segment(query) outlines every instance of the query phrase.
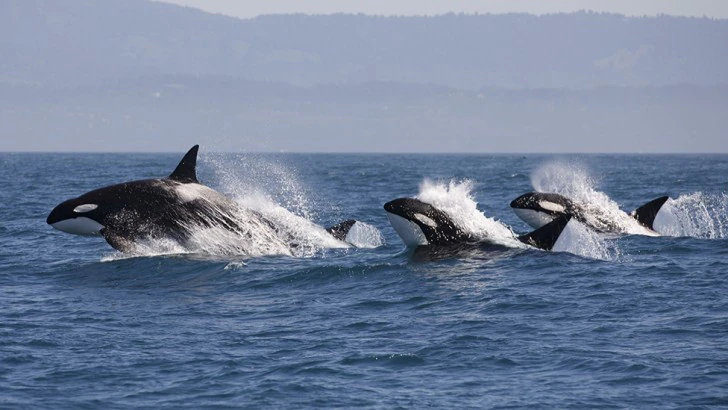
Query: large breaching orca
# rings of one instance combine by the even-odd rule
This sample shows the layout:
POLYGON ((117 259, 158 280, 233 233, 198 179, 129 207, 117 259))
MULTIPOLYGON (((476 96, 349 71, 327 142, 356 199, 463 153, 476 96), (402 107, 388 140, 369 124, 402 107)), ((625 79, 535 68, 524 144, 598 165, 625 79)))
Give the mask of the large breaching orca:
MULTIPOLYGON (((243 240, 271 241, 286 246, 297 246, 287 242, 286 234, 278 230, 275 224, 256 211, 243 208, 226 196, 200 183, 197 178, 196 165, 199 146, 195 145, 186 154, 172 173, 167 177, 132 181, 100 188, 63 202, 56 206, 47 217, 47 223, 61 231, 78 235, 100 235, 114 248, 123 252, 134 251, 137 241, 147 239, 172 239, 183 245, 193 232, 202 228, 220 228, 238 235, 243 240)), ((336 239, 346 242, 348 234, 357 221, 349 220, 333 226, 326 231, 336 239)))
POLYGON ((596 231, 604 233, 630 233, 629 224, 635 221, 642 227, 647 229, 643 233, 650 235, 657 235, 653 227, 654 222, 657 215, 669 197, 663 196, 655 199, 641 206, 627 216, 624 212, 615 213, 606 211, 598 206, 577 202, 559 194, 551 193, 529 192, 513 200, 510 204, 517 216, 533 228, 539 228, 559 217, 568 215, 596 231))
MULTIPOLYGON (((391 224, 407 247, 434 246, 472 245, 477 246, 487 243, 487 239, 477 238, 457 225, 448 214, 430 204, 414 198, 400 198, 386 203, 384 207, 391 224)), ((516 237, 521 242, 540 249, 551 250, 555 245, 571 217, 567 215, 558 218, 528 234, 516 237)))

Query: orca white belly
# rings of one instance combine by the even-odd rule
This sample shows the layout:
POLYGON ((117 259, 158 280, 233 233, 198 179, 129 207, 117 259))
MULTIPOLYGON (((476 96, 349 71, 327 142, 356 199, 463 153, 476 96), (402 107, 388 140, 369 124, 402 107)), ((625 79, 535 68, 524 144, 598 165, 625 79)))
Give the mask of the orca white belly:
POLYGON ((407 247, 414 247, 422 245, 428 245, 429 243, 424 234, 418 225, 400 216, 387 212, 387 216, 392 226, 405 244, 407 247))
POLYGON ((83 217, 78 217, 74 218, 66 219, 53 223, 51 226, 56 229, 71 234, 88 236, 93 235, 99 235, 104 226, 89 218, 83 217))
POLYGON ((543 226, 553 221, 555 218, 551 215, 531 209, 517 208, 513 208, 516 215, 522 220, 535 229, 541 228, 543 226))

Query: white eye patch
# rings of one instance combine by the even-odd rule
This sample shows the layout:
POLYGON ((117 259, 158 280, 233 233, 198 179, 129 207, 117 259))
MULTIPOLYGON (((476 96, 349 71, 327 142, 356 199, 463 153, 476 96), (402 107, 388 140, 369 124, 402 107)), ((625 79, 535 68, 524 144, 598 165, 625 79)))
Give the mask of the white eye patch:
POLYGON ((414 216, 415 218, 424 224, 431 227, 435 228, 437 227, 437 223, 435 221, 428 217, 424 215, 419 213, 415 213, 414 216))
POLYGON ((540 201, 539 204, 542 208, 553 212, 564 212, 566 208, 562 205, 553 202, 547 201, 540 201))
POLYGON ((74 208, 73 212, 78 213, 84 213, 92 211, 98 208, 98 204, 83 204, 74 208))

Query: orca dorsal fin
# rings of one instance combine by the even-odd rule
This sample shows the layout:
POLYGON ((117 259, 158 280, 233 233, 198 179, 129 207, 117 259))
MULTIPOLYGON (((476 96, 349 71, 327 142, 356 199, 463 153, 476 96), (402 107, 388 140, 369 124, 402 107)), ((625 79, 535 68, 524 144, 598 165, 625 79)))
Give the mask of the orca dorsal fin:
POLYGON ((349 231, 357 221, 352 219, 350 219, 337 224, 330 227, 325 230, 330 233, 335 238, 341 241, 345 241, 349 231))
POLYGON ((655 199, 641 206, 631 213, 631 216, 635 218, 640 224, 650 229, 653 229, 653 224, 656 216, 659 211, 664 204, 669 198, 669 196, 664 196, 655 199))
POLYGON ((186 153, 174 171, 170 174, 168 178, 181 183, 198 183, 196 172, 196 164, 199 145, 195 145, 186 153))
POLYGON ((564 215, 555 219, 549 223, 527 234, 519 236, 518 239, 525 244, 541 249, 548 250, 552 249, 570 220, 572 215, 564 215))

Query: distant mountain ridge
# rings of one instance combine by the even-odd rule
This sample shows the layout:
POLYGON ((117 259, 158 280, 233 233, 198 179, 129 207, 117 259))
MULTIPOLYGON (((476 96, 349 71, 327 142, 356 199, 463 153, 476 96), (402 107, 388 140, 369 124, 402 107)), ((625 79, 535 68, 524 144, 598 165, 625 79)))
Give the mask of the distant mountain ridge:
POLYGON ((277 15, 241 20, 168 4, 142 0, 2 0, 0 6, 0 83, 55 85, 99 84, 122 78, 168 75, 231 76, 247 80, 288 83, 302 86, 383 82, 434 84, 471 90, 483 87, 531 88, 586 88, 605 85, 632 86, 659 86, 677 84, 711 85, 728 83, 728 20, 671 17, 627 18, 620 15, 585 13, 534 16, 522 14, 494 15, 448 15, 433 17, 378 17, 359 15, 277 15))

